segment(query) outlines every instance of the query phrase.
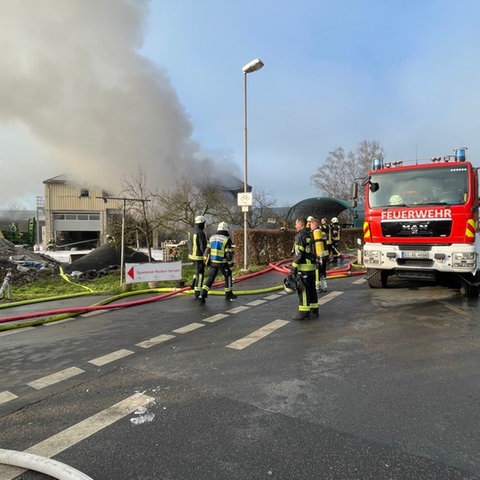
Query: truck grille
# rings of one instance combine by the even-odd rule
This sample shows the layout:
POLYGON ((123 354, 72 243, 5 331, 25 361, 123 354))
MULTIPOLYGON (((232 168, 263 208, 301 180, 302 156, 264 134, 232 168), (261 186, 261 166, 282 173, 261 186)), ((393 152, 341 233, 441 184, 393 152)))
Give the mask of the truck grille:
POLYGON ((446 237, 450 236, 452 227, 452 221, 448 219, 444 219, 440 220, 416 220, 412 221, 408 220, 402 221, 384 221, 381 223, 382 233, 384 237, 446 237))
POLYGON ((416 267, 425 268, 432 268, 433 266, 433 260, 427 259, 411 259, 397 258, 397 265, 402 266, 416 267))

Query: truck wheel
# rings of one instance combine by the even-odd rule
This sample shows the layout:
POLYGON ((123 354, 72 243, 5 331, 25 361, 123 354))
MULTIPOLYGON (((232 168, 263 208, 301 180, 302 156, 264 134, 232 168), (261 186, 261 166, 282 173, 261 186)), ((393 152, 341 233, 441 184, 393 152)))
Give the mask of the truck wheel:
POLYGON ((387 286, 388 272, 389 271, 376 269, 367 268, 367 280, 370 288, 384 288, 387 286))
POLYGON ((465 297, 476 298, 479 296, 480 292, 480 288, 476 285, 472 285, 464 281, 463 285, 463 289, 465 297))

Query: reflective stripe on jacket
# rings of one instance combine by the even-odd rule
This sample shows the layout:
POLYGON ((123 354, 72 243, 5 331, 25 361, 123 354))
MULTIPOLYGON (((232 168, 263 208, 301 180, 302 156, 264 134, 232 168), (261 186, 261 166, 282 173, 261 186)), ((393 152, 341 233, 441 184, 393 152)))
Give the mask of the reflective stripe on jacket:
POLYGON ((203 261, 204 257, 204 253, 206 249, 207 243, 207 239, 205 233, 201 228, 195 227, 192 231, 189 236, 189 249, 190 251, 188 256, 190 260, 203 261))
POLYGON ((210 249, 210 260, 212 264, 230 263, 233 258, 233 251, 231 238, 228 236, 218 232, 211 236, 208 245, 210 249))
POLYGON ((300 271, 314 271, 316 268, 316 260, 313 246, 311 230, 306 228, 301 230, 296 234, 294 244, 294 254, 292 262, 292 267, 296 268, 300 271))

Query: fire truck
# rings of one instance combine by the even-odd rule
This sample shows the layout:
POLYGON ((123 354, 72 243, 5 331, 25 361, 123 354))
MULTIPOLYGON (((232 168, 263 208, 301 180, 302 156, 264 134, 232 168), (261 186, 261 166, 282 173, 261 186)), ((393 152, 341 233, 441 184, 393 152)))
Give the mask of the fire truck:
MULTIPOLYGON (((479 245, 477 228, 479 203, 478 192, 478 171, 466 158, 466 148, 457 148, 452 155, 410 161, 386 162, 382 159, 374 159, 372 169, 363 183, 365 190, 365 203, 363 263, 367 270, 367 280, 370 288, 385 288, 390 275, 406 278, 420 280, 455 282, 468 297, 478 297, 480 290, 480 272, 479 245)), ((354 184, 353 197, 358 197, 358 184, 354 184)))

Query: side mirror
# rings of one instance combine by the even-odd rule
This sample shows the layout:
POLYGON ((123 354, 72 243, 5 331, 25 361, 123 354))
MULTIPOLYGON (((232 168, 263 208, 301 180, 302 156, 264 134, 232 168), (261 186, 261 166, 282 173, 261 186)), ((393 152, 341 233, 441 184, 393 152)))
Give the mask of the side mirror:
POLYGON ((350 198, 353 200, 356 200, 358 197, 358 185, 355 181, 352 185, 350 198))

